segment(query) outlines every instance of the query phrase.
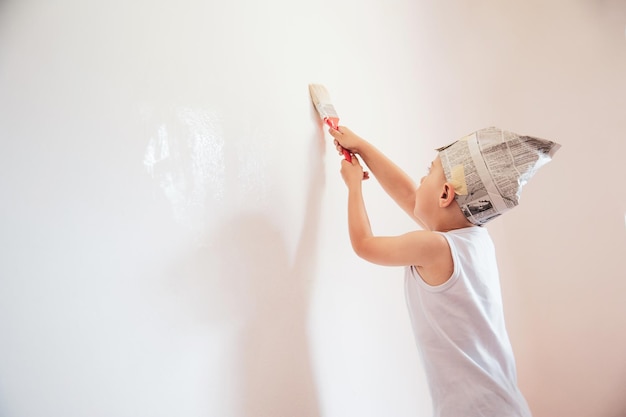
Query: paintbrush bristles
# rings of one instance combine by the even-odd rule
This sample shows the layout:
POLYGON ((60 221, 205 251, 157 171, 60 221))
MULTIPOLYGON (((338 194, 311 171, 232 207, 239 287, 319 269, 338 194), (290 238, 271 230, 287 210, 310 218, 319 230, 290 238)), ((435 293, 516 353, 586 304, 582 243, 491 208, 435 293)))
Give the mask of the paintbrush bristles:
POLYGON ((318 113, 322 119, 331 118, 338 118, 337 113, 331 101, 330 96, 327 90, 323 85, 317 84, 309 84, 309 91, 314 105, 318 113))

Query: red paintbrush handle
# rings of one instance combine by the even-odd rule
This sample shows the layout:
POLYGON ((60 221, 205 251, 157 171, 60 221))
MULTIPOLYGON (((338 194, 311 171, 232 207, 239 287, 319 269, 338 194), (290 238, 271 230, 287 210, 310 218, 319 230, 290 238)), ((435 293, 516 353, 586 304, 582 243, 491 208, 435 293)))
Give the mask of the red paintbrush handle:
MULTIPOLYGON (((327 117, 323 119, 330 127, 336 130, 338 130, 338 126, 339 120, 338 118, 331 118, 327 117)), ((345 160, 346 160, 351 163, 352 159, 349 151, 343 148, 342 147, 342 152, 345 160)))

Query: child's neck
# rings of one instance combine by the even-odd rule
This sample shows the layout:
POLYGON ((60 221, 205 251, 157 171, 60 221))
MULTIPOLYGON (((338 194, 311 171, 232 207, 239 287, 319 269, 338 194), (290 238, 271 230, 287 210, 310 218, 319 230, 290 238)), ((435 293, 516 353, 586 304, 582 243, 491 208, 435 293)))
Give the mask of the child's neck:
POLYGON ((442 217, 438 219, 431 225, 430 230, 433 231, 446 232, 459 229, 476 226, 468 220, 463 214, 460 209, 457 210, 450 210, 443 213, 442 217))

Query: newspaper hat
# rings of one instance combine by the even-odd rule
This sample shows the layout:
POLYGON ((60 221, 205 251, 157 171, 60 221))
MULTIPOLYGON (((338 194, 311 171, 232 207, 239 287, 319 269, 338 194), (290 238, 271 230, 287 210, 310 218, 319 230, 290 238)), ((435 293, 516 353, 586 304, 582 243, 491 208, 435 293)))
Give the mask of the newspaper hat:
POLYGON ((470 134, 447 146, 437 149, 447 181, 454 185, 457 202, 464 214, 473 224, 482 225, 518 205, 522 188, 541 166, 549 162, 561 145, 554 142, 529 136, 523 136, 494 127, 490 127, 470 134))

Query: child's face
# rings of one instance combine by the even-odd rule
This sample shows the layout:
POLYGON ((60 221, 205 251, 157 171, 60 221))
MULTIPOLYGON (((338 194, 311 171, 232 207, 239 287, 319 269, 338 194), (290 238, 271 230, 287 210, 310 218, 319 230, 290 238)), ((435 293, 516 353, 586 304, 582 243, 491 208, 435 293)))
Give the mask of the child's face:
POLYGON ((415 194, 415 198, 414 215, 420 219, 426 226, 429 226, 430 220, 439 206, 438 202, 446 180, 442 165, 438 155, 429 167, 427 175, 421 178, 419 186, 415 194))

